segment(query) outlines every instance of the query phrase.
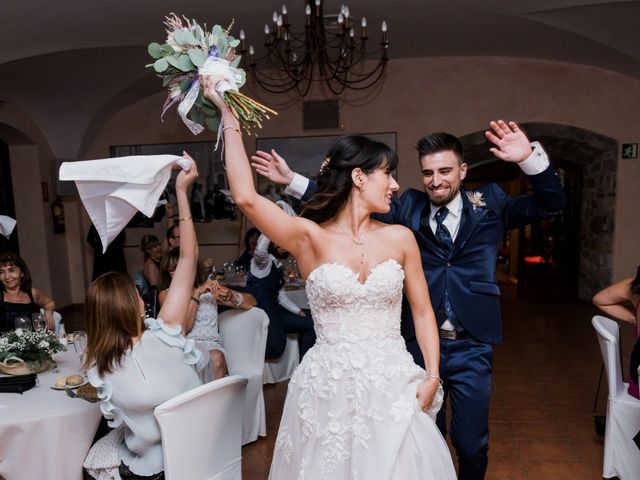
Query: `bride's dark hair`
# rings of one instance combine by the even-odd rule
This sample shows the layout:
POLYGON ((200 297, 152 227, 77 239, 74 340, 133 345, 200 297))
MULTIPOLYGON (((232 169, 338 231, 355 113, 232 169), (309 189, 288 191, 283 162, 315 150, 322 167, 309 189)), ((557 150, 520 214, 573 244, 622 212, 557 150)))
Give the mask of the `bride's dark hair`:
POLYGON ((352 135, 339 138, 329 150, 317 176, 317 191, 305 205, 300 215, 317 223, 323 223, 333 218, 345 204, 354 185, 350 173, 356 168, 360 168, 366 175, 381 167, 390 172, 396 169, 397 163, 397 156, 393 149, 383 143, 375 141, 363 136, 352 135))

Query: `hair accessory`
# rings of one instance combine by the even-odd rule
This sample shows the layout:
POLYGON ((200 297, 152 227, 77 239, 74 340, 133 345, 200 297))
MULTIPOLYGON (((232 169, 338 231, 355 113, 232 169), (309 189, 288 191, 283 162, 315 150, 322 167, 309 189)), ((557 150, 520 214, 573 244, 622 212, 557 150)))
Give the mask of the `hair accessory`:
POLYGON ((319 175, 323 175, 329 168, 331 158, 327 156, 320 166, 319 175))

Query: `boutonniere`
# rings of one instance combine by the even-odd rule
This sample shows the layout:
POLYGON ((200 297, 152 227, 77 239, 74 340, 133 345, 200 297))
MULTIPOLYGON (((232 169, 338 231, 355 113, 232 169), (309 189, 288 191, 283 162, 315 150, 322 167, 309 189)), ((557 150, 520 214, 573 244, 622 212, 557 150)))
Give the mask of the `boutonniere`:
POLYGON ((475 212, 478 207, 484 207, 486 206, 486 202, 484 200, 482 192, 476 191, 470 192, 472 191, 468 191, 467 193, 467 197, 470 203, 473 207, 473 211, 475 212))

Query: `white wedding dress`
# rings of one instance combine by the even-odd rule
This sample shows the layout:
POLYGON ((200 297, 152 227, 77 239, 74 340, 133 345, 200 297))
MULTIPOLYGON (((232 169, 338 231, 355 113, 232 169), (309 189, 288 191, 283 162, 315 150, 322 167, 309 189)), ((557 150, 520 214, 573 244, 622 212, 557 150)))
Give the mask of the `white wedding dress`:
MULTIPOLYGON (((317 343, 307 353, 290 381, 270 472, 269 480, 438 480, 455 479, 455 472, 449 450, 432 417, 420 409, 416 397, 416 389, 426 376, 426 372, 415 364, 400 333, 400 320, 404 274, 401 265, 392 258, 374 267, 365 283, 361 283, 356 272, 338 263, 322 264, 309 274, 306 289, 317 333, 317 343)), ((438 394, 438 402, 429 413, 434 416, 440 406, 442 396, 438 394)))

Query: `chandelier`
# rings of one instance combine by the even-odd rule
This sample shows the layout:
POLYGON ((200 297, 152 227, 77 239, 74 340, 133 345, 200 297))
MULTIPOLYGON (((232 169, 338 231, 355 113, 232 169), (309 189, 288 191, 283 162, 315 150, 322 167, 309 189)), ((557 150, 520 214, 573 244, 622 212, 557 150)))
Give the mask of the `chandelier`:
POLYGON ((257 58, 253 45, 249 45, 248 56, 245 47, 245 33, 241 29, 239 51, 243 58, 244 66, 262 88, 273 93, 282 93, 296 89, 300 96, 307 96, 313 83, 324 82, 333 94, 338 95, 347 89, 364 90, 375 84, 382 76, 386 68, 388 42, 386 21, 381 23, 381 39, 377 49, 368 38, 367 21, 365 17, 358 21, 351 16, 348 6, 342 4, 339 15, 324 15, 322 0, 305 0, 305 23, 303 31, 295 32, 289 22, 287 8, 283 4, 281 13, 273 12, 271 27, 267 23, 264 28, 266 53, 261 57, 257 58), (364 62, 375 58, 379 61, 373 65, 364 62))

